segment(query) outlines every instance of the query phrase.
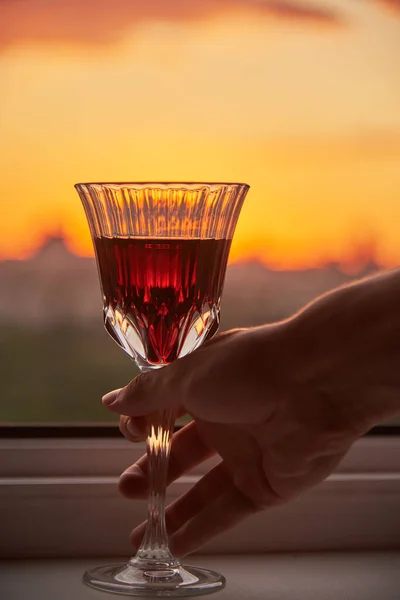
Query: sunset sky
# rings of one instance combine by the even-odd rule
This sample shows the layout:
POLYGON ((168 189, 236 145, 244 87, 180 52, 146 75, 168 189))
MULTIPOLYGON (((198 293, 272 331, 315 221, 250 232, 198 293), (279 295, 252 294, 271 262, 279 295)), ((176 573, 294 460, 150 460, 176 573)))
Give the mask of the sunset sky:
POLYGON ((92 252, 86 221, 73 184, 78 181, 159 180, 242 181, 252 185, 236 231, 231 260, 258 258, 277 268, 312 266, 331 260, 350 263, 364 246, 375 246, 377 260, 384 265, 400 264, 400 0, 110 0, 1 0, 0 5, 0 140, 1 182, 0 258, 23 258, 30 255, 47 234, 63 231, 73 251, 86 255, 92 252))

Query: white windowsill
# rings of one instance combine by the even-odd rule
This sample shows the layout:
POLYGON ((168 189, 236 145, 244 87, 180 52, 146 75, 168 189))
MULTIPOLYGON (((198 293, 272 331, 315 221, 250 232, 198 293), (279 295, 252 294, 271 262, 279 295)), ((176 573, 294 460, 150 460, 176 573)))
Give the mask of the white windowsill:
MULTIPOLYGON (((118 494, 117 483, 119 474, 143 453, 145 445, 132 445, 121 439, 56 439, 34 440, 0 440, 0 513, 1 517, 0 556, 9 558, 28 557, 73 557, 115 555, 130 555, 128 536, 131 528, 146 517, 146 502, 130 502, 118 494)), ((332 476, 320 485, 289 504, 257 515, 213 541, 204 548, 204 553, 335 550, 383 550, 400 549, 400 439, 371 437, 359 440, 332 476)), ((167 496, 169 501, 188 490, 215 460, 202 465, 170 486, 167 496)))
MULTIPOLYGON (((274 554, 235 556, 192 556, 186 561, 190 564, 202 566, 217 570, 224 574, 228 585, 214 596, 220 600, 309 600, 313 598, 320 600, 398 600, 400 587, 400 553, 362 553, 274 554)), ((3 597, 9 600, 41 600, 45 599, 70 600, 90 600, 122 597, 96 591, 84 585, 81 581, 82 574, 86 569, 103 564, 122 562, 112 558, 100 559, 21 561, 0 562, 0 585, 3 597)))

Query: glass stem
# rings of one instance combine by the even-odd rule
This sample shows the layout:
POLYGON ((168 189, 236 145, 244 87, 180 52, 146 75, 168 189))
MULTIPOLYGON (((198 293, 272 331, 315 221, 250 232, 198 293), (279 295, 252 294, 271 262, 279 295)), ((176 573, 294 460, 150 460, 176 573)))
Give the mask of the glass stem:
POLYGON ((165 505, 166 485, 170 450, 176 415, 176 409, 170 409, 160 412, 154 416, 146 442, 148 461, 148 473, 150 490, 148 506, 148 517, 146 529, 141 545, 134 560, 144 561, 157 567, 173 566, 178 563, 173 557, 169 550, 165 519, 165 505))

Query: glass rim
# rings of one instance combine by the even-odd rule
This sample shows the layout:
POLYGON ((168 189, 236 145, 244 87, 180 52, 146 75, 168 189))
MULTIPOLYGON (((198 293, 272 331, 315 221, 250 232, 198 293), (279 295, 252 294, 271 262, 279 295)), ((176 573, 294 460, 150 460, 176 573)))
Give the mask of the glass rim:
POLYGON ((136 187, 134 186, 147 187, 154 187, 158 185, 165 186, 216 186, 230 186, 250 188, 250 185, 245 183, 231 182, 218 182, 212 181, 208 182, 192 181, 102 181, 97 181, 95 182, 83 182, 75 183, 73 187, 101 185, 102 186, 110 186, 114 185, 136 187))

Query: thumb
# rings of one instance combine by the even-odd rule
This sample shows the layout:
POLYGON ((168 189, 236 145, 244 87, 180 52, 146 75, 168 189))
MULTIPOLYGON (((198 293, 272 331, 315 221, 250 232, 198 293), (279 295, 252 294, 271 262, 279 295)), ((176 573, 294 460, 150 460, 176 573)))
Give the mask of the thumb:
POLYGON ((143 373, 138 376, 134 379, 125 387, 112 391, 105 395, 102 399, 103 404, 111 411, 128 416, 134 417, 147 415, 154 412, 179 405, 179 401, 178 394, 173 394, 171 389, 169 371, 175 367, 175 364, 155 371, 143 373))
MULTIPOLYGON (((212 363, 213 349, 222 344, 223 345, 238 334, 242 334, 245 330, 240 329, 223 333, 208 341, 195 351, 175 361, 171 364, 153 371, 149 371, 139 375, 123 388, 112 391, 105 395, 102 400, 104 405, 112 411, 128 416, 144 416, 157 411, 177 406, 183 406, 188 395, 188 389, 193 389, 193 374, 197 373, 198 378, 205 365, 212 363)), ((199 388, 196 393, 200 393, 199 388)))

